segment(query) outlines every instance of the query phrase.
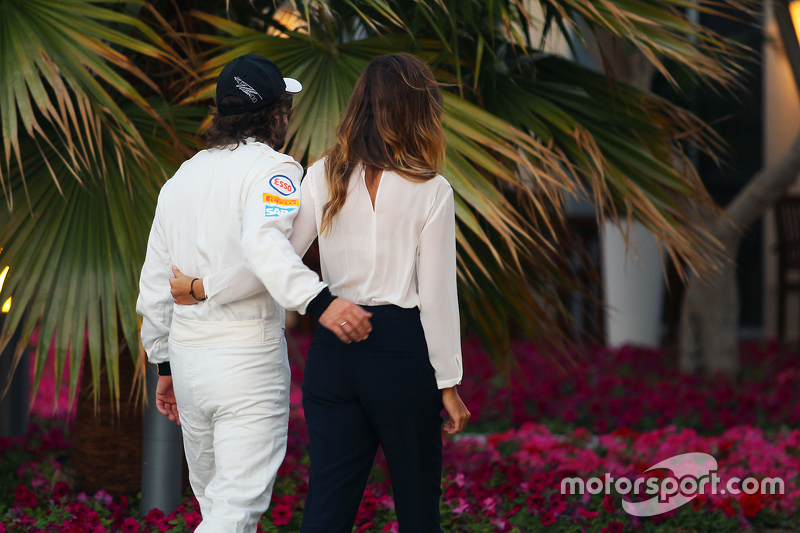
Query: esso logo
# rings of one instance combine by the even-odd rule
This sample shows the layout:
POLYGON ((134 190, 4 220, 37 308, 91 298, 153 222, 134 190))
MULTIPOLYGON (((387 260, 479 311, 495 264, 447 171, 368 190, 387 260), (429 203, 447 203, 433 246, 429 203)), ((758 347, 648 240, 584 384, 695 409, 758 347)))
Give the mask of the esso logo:
POLYGON ((296 189, 292 182, 287 176, 281 175, 275 175, 269 179, 269 183, 271 187, 281 194, 285 196, 290 195, 296 191, 296 189))

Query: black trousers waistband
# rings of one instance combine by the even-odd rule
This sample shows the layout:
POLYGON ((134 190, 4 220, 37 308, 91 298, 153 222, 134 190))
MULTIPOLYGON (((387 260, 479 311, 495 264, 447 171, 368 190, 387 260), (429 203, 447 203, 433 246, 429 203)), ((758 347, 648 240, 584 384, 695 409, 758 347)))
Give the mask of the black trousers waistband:
POLYGON ((427 347, 420 318, 420 312, 418 308, 404 308, 394 305, 379 305, 375 306, 361 306, 367 311, 373 314, 370 319, 372 331, 367 339, 361 342, 346 344, 341 342, 334 333, 320 325, 316 330, 312 343, 321 344, 347 346, 349 351, 374 350, 393 350, 412 351, 422 354, 427 358, 427 347))
POLYGON ((414 318, 419 316, 420 312, 418 307, 406 308, 391 304, 387 304, 383 305, 375 305, 371 306, 363 305, 361 307, 373 314, 373 317, 388 318, 414 318))

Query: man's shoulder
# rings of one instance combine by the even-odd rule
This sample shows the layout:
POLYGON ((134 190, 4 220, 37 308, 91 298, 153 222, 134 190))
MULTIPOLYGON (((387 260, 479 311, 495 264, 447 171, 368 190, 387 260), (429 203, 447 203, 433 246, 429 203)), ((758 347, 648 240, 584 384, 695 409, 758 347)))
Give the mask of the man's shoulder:
POLYGON ((210 150, 202 150, 182 163, 181 165, 171 178, 167 180, 161 189, 161 194, 162 194, 177 186, 178 183, 181 182, 184 176, 189 175, 193 173, 193 169, 198 167, 202 168, 208 164, 208 158, 213 157, 210 150))
POLYGON ((275 167, 281 165, 289 165, 295 168, 302 173, 302 166, 290 155, 278 152, 267 145, 262 143, 248 144, 248 154, 252 159, 252 167, 257 171, 256 174, 263 174, 269 172, 275 167))

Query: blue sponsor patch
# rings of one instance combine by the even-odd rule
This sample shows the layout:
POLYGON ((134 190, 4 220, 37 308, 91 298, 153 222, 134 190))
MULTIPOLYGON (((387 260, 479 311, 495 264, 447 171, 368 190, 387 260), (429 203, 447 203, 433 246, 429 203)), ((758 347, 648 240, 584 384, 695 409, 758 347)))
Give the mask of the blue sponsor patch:
POLYGON ((276 217, 295 211, 296 207, 287 208, 270 205, 265 206, 265 217, 276 217))
POLYGON ((283 175, 275 175, 269 179, 269 183, 271 187, 284 196, 288 196, 294 193, 296 189, 291 180, 287 176, 283 175))

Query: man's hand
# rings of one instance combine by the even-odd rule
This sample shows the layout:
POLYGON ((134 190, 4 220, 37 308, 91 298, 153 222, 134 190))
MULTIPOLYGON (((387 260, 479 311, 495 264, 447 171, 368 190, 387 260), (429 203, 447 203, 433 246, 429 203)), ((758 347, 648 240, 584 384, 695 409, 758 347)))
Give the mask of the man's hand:
POLYGON ((353 341, 358 342, 367 338, 372 329, 369 319, 372 315, 361 307, 349 301, 342 298, 336 298, 321 316, 319 320, 320 324, 334 333, 343 343, 349 343, 353 341))
MULTIPOLYGON (((190 293, 192 286, 192 282, 194 278, 188 276, 184 274, 175 266, 172 267, 174 277, 169 280, 171 287, 171 293, 174 299, 175 303, 183 305, 193 305, 198 303, 198 300, 193 297, 190 293)), ((205 297, 203 282, 202 278, 196 280, 194 283, 195 296, 201 300, 205 297)))
POLYGON ((443 427, 444 431, 451 435, 460 433, 464 428, 471 415, 458 394, 456 387, 442 389, 442 398, 445 409, 449 415, 450 419, 446 421, 443 427))
POLYGON ((180 426, 179 414, 173 388, 173 383, 172 376, 159 376, 156 391, 156 406, 159 412, 180 426))

